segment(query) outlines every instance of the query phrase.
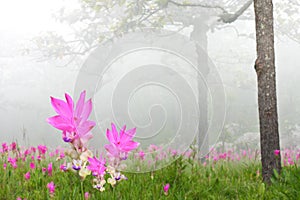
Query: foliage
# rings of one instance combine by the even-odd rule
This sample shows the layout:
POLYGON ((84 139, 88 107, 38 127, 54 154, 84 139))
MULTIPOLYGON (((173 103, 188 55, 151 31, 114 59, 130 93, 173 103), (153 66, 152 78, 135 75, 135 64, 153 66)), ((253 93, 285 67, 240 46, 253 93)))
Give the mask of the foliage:
MULTIPOLYGON (((92 176, 88 176, 83 180, 78 179, 78 175, 70 171, 65 171, 59 167, 64 164, 63 153, 63 149, 55 149, 52 151, 41 144, 38 148, 32 147, 18 147, 12 148, 4 143, 1 149, 0 170, 0 194, 2 199, 16 199, 17 197, 29 199, 139 199, 297 199, 300 190, 299 181, 300 177, 298 167, 300 154, 299 151, 286 150, 281 152, 286 161, 281 175, 275 174, 272 180, 273 185, 265 185, 262 181, 261 172, 261 167, 257 157, 252 157, 257 153, 244 151, 234 152, 232 149, 225 152, 217 152, 213 150, 210 156, 206 157, 205 162, 201 163, 190 153, 181 154, 178 159, 166 167, 159 170, 142 173, 132 173, 124 172, 128 180, 120 182, 117 187, 113 187, 109 184, 105 185, 106 189, 102 193, 94 189, 92 185, 93 180, 92 176), (47 186, 53 181, 55 188, 55 192, 51 193, 47 186), (24 175, 30 171, 30 177, 28 180, 24 175), (12 165, 12 158, 17 158, 15 165, 12 165), (50 174, 49 162, 53 164, 50 174), (165 191, 167 183, 169 187, 167 194, 165 191)), ((143 161, 147 164, 147 159, 143 161)))

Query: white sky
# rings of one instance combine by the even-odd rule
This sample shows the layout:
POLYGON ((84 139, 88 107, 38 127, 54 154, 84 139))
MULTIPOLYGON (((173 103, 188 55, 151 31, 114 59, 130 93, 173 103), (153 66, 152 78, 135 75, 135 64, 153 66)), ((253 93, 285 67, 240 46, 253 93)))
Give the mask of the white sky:
POLYGON ((0 7, 0 30, 10 31, 22 33, 36 33, 41 31, 50 30, 54 30, 59 26, 52 17, 52 13, 62 7, 63 5, 72 6, 76 4, 76 0, 1 0, 0 7))

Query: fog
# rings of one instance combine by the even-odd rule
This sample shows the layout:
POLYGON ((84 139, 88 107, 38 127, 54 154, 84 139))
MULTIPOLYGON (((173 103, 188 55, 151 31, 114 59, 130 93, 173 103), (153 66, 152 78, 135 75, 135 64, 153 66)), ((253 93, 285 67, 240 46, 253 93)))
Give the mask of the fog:
MULTIPOLYGON (((200 95, 198 89, 199 73, 193 64, 197 63, 196 47, 189 38, 192 32, 191 25, 172 35, 157 36, 155 32, 146 34, 141 31, 126 35, 112 42, 104 43, 85 55, 74 56, 70 62, 70 57, 48 58, 36 49, 34 38, 50 31, 54 31, 68 38, 72 28, 54 19, 53 15, 65 4, 76 8, 76 1, 32 1, 12 1, 1 4, 0 12, 0 142, 17 140, 21 145, 36 145, 41 143, 52 146, 65 145, 61 139, 61 132, 47 124, 46 119, 56 114, 50 104, 50 96, 63 99, 66 92, 77 100, 80 92, 86 89, 88 97, 92 98, 94 110, 91 118, 97 122, 97 126, 93 131, 94 139, 90 144, 96 147, 106 143, 105 132, 112 122, 117 123, 119 127, 126 124, 128 128, 137 127, 137 138, 144 148, 150 144, 159 144, 174 143, 176 147, 190 145, 197 135, 199 115, 202 111, 198 108, 197 96, 200 95), (17 2, 18 6, 13 5, 17 2)), ((232 23, 207 32, 207 54, 211 70, 208 79, 200 81, 210 91, 208 101, 209 141, 210 145, 225 146, 239 145, 245 148, 259 148, 259 134, 256 74, 254 68, 254 62, 256 58, 255 31, 254 20, 238 20, 232 23)), ((275 29, 275 46, 280 137, 282 147, 298 146, 300 140, 300 97, 299 92, 300 78, 300 44, 275 29)), ((164 26, 165 32, 171 32, 174 27, 164 26)), ((212 16, 211 21, 216 21, 212 16)))

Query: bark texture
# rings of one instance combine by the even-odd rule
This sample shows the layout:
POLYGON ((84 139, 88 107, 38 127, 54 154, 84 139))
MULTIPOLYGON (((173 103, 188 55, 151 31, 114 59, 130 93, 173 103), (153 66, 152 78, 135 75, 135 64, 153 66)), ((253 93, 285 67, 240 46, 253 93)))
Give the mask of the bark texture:
POLYGON ((258 92, 258 102, 259 112, 260 132, 261 154, 263 180, 269 184, 274 169, 280 173, 281 169, 281 160, 280 155, 278 156, 274 155, 274 150, 280 149, 278 126, 277 101, 276 92, 275 56, 274 49, 274 40, 273 17, 273 7, 272 0, 254 0, 256 31, 257 54, 257 58, 255 62, 255 69, 257 74, 258 92))

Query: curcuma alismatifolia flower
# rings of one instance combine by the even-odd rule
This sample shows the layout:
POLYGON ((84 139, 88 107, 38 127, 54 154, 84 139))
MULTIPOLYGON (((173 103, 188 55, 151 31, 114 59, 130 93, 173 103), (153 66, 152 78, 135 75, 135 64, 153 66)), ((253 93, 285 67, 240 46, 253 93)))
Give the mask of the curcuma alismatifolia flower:
POLYGON ((119 134, 116 128, 115 124, 112 123, 111 126, 112 126, 112 130, 107 129, 107 131, 106 135, 108 140, 109 140, 110 144, 105 145, 105 149, 107 150, 109 156, 112 157, 119 158, 124 160, 127 159, 128 153, 129 152, 135 149, 139 146, 139 143, 132 140, 136 133, 136 128, 131 129, 126 131, 126 125, 125 127, 124 125, 119 134))
POLYGON ((166 195, 168 195, 168 193, 170 185, 168 182, 163 188, 165 196, 166 195))
POLYGON ((65 94, 66 101, 65 101, 51 97, 51 103, 55 111, 58 115, 48 118, 47 122, 56 128, 63 131, 63 141, 72 143, 77 150, 85 149, 87 143, 92 137, 91 129, 95 126, 95 122, 88 120, 88 118, 92 110, 92 104, 91 99, 85 102, 85 97, 86 93, 84 90, 80 95, 79 99, 77 102, 75 109, 74 108, 74 103, 72 98, 67 94, 65 94))
POLYGON ((105 175, 106 165, 105 167, 106 162, 104 158, 100 157, 98 160, 95 156, 92 158, 88 158, 89 166, 88 164, 87 169, 91 171, 93 176, 102 177, 105 175))
POLYGON ((55 191, 55 186, 52 180, 51 182, 47 184, 47 187, 51 196, 54 195, 55 191))

